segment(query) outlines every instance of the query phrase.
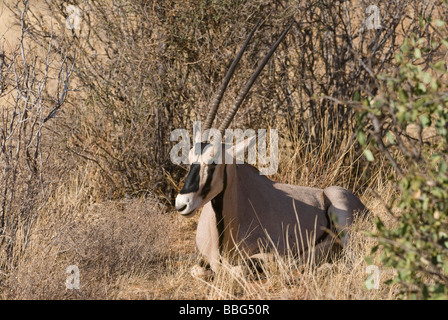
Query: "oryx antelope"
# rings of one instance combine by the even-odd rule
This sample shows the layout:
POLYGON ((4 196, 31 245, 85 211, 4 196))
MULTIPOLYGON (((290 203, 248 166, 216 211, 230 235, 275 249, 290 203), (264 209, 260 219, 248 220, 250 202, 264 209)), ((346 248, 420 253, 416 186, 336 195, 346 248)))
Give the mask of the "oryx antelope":
MULTIPOLYGON (((226 164, 224 160, 219 164, 211 163, 216 151, 211 144, 201 143, 199 163, 192 163, 199 159, 193 148, 189 153, 190 168, 182 189, 176 198, 175 208, 185 217, 191 217, 199 208, 203 208, 197 227, 196 242, 201 255, 213 271, 217 270, 223 256, 231 256, 232 252, 243 252, 248 256, 260 257, 260 246, 267 248, 274 248, 281 254, 293 251, 297 255, 316 245, 323 252, 328 250, 335 234, 339 234, 342 245, 347 244, 348 234, 346 229, 353 221, 355 214, 365 212, 365 207, 355 195, 346 189, 336 186, 320 189, 273 182, 263 175, 254 167, 248 164, 226 164)), ((280 36, 237 97, 234 104, 219 129, 223 135, 254 81, 290 28, 292 23, 280 36)), ((205 124, 205 130, 210 129, 222 96, 238 62, 259 23, 252 30, 228 71, 212 102, 205 124)), ((235 157, 245 151, 247 145, 254 141, 243 141, 231 147, 222 146, 221 155, 224 159, 226 152, 235 157)))

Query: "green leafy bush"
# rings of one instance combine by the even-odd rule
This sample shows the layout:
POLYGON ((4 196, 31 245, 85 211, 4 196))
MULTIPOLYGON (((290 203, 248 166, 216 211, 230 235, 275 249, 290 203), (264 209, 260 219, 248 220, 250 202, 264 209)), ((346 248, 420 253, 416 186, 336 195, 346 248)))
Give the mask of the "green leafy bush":
POLYGON ((373 98, 358 98, 362 105, 358 114, 358 122, 363 126, 358 133, 358 140, 365 148, 364 154, 368 160, 375 161, 376 157, 385 156, 397 173, 393 178, 400 192, 400 198, 389 206, 398 205, 399 213, 395 213, 396 222, 393 228, 387 228, 380 219, 376 219, 378 246, 373 247, 373 252, 381 248, 380 258, 386 267, 392 267, 397 271, 395 277, 388 283, 399 283, 402 298, 423 299, 448 299, 448 108, 448 87, 445 80, 447 64, 443 58, 437 59, 437 51, 445 51, 448 47, 446 27, 442 20, 420 21, 420 28, 432 28, 435 36, 431 39, 420 37, 416 34, 404 40, 399 52, 395 56, 397 67, 395 72, 377 77, 378 90, 373 98))

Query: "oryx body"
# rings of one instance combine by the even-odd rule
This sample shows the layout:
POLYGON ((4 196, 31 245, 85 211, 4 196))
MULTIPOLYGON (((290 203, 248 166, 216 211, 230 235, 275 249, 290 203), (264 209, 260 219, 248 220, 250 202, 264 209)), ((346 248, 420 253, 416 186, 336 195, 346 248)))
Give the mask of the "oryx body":
MULTIPOLYGON (((215 272, 222 257, 243 256, 248 257, 256 255, 262 251, 274 250, 280 254, 300 254, 317 244, 322 255, 334 241, 332 234, 342 234, 341 238, 343 246, 348 240, 347 228, 352 222, 357 212, 363 213, 366 209, 359 199, 349 191, 343 188, 333 186, 325 189, 312 188, 274 182, 263 175, 254 167, 248 164, 209 164, 213 147, 203 149, 202 163, 193 165, 187 177, 185 185, 176 199, 176 207, 183 216, 192 217, 197 210, 203 206, 197 229, 196 241, 199 251, 215 272)), ((236 153, 244 152, 244 141, 235 147, 236 153)))
MULTIPOLYGON (((183 216, 192 216, 199 208, 203 208, 198 224, 196 240, 198 248, 213 270, 217 269, 222 256, 228 257, 235 253, 251 256, 258 254, 261 249, 274 249, 281 254, 289 252, 296 254, 303 252, 317 244, 325 252, 331 242, 331 229, 339 234, 343 245, 347 243, 347 228, 352 222, 356 212, 363 212, 365 208, 359 199, 348 190, 338 187, 331 187, 324 189, 310 188, 273 182, 249 164, 225 163, 224 159, 229 150, 231 159, 244 152, 248 141, 243 141, 231 147, 222 145, 221 150, 222 161, 213 163, 217 150, 209 144, 202 144, 200 150, 200 160, 198 161, 196 145, 190 152, 190 169, 183 187, 176 199, 176 208, 183 216)), ((238 95, 230 111, 222 122, 219 131, 223 135, 248 92, 263 68, 292 25, 292 22, 272 47, 238 95)), ((260 23, 258 23, 252 30, 228 71, 216 93, 207 116, 204 131, 210 129, 216 115, 217 109, 230 79, 250 39, 260 23)))

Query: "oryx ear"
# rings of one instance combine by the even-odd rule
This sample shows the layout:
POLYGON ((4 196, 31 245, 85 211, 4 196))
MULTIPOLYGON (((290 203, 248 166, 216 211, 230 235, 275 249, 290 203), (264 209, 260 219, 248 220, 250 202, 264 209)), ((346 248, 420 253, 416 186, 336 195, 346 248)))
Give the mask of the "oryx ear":
MULTIPOLYGON (((240 164, 244 163, 244 159, 245 151, 247 148, 250 154, 251 153, 255 152, 256 136, 257 135, 252 135, 254 136, 248 137, 248 138, 238 142, 238 143, 230 148, 229 149, 227 153, 226 151, 226 163, 228 163, 227 161, 227 157, 233 161, 233 159, 236 159, 236 164, 240 164)), ((254 155, 248 154, 248 158, 252 159, 254 155)))

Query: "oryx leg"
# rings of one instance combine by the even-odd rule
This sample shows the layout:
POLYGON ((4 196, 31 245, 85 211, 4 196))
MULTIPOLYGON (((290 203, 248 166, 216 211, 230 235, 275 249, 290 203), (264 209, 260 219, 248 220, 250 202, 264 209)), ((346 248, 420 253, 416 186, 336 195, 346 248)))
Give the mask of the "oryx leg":
MULTIPOLYGON (((314 266, 330 260, 331 257, 335 248, 341 249, 339 248, 341 247, 337 245, 332 237, 328 236, 328 237, 299 254, 299 263, 302 265, 314 266)), ((269 268, 269 264, 275 262, 276 258, 278 257, 277 254, 269 253, 259 253, 250 256, 250 257, 246 263, 248 268, 250 272, 249 274, 255 275, 257 273, 264 273, 265 268, 269 268)), ((294 261, 298 262, 296 261, 297 257, 298 256, 294 255, 294 261)))
POLYGON ((333 249, 337 247, 337 245, 334 240, 331 236, 327 236, 324 240, 316 244, 310 248, 301 253, 300 256, 301 262, 305 265, 309 265, 320 264, 324 262, 328 261, 331 256, 333 249))
POLYGON ((339 249, 340 251, 340 247, 331 236, 329 236, 321 242, 315 245, 314 250, 314 261, 316 264, 320 264, 327 261, 331 260, 333 253, 334 255, 335 249, 339 249))
POLYGON ((350 236, 349 231, 349 227, 353 221, 353 216, 351 212, 344 208, 339 208, 333 205, 328 208, 328 213, 334 225, 341 242, 343 248, 347 247, 349 240, 350 236))
POLYGON ((246 258, 237 265, 230 268, 230 272, 236 279, 241 278, 247 279, 260 274, 264 273, 265 267, 269 261, 273 261, 274 258, 272 254, 266 253, 258 253, 246 258))
POLYGON ((196 245, 202 257, 202 262, 192 268, 191 273, 194 277, 209 278, 213 275, 214 271, 216 273, 219 267, 221 258, 219 244, 219 236, 217 228, 216 216, 209 201, 204 207, 198 222, 196 237, 196 245))
POLYGON ((191 268, 190 273, 194 278, 201 278, 205 280, 211 280, 213 277, 213 272, 211 269, 209 264, 203 260, 202 260, 197 264, 195 265, 191 268))

